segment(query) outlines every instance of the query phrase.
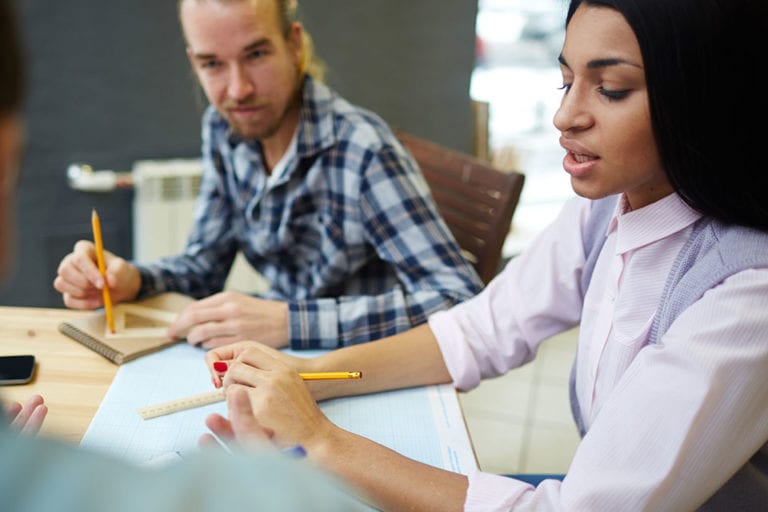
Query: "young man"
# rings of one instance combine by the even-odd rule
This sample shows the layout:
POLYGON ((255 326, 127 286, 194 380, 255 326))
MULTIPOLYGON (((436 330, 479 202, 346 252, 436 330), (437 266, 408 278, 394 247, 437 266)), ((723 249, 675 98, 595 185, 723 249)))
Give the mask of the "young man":
MULTIPOLYGON (((184 254, 149 264, 130 263, 107 252, 107 281, 114 300, 123 301, 173 289, 202 299, 183 312, 169 330, 169 334, 209 348, 244 339, 254 339, 274 347, 331 348, 381 338, 423 323, 428 315, 469 298, 481 288, 480 280, 462 255, 437 210, 417 166, 380 118, 345 101, 307 72, 313 60, 307 34, 295 19, 296 3, 289 0, 179 0, 179 13, 188 46, 187 55, 211 104, 204 115, 202 132, 204 173, 194 223, 184 254), (262 298, 221 291, 238 250, 272 286, 262 298)), ((66 306, 85 309, 100 307, 102 281, 95 264, 93 244, 79 241, 73 252, 62 260, 54 287, 63 294, 66 306)))

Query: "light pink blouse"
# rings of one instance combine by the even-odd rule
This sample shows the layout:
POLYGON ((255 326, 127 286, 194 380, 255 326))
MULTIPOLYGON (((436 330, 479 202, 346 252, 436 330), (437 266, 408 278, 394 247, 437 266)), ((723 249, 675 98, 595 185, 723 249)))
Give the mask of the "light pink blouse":
POLYGON ((539 342, 580 323, 576 388, 588 433, 580 444, 564 481, 546 480, 536 488, 511 478, 479 472, 471 475, 465 510, 693 510, 711 495, 768 440, 768 268, 745 270, 723 281, 682 313, 656 345, 644 346, 671 264, 700 215, 688 207, 675 193, 640 210, 625 212, 621 201, 609 225, 605 247, 598 260, 588 293, 582 298, 578 287, 584 262, 582 234, 589 211, 589 202, 579 197, 569 201, 557 219, 478 296, 450 310, 434 314, 429 320, 457 389, 467 390, 477 386, 481 379, 497 376, 534 359, 539 342))

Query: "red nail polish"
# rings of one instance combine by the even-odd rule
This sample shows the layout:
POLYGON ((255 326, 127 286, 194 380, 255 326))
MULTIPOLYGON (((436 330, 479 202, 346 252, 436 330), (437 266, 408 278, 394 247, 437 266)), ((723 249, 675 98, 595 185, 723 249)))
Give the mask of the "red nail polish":
POLYGON ((213 363, 213 367, 215 371, 220 372, 226 372, 228 367, 227 363, 223 361, 217 361, 213 363))

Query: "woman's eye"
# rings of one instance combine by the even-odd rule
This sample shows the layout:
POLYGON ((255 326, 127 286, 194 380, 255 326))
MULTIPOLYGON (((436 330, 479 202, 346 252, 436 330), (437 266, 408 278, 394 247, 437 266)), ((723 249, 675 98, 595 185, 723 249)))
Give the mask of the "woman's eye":
POLYGON ((629 95, 630 91, 629 89, 621 90, 617 90, 607 89, 601 86, 599 89, 600 94, 606 97, 611 100, 621 100, 625 98, 629 95))
POLYGON ((570 89, 572 84, 568 83, 563 83, 563 85, 557 88, 560 90, 562 90, 567 93, 570 89))

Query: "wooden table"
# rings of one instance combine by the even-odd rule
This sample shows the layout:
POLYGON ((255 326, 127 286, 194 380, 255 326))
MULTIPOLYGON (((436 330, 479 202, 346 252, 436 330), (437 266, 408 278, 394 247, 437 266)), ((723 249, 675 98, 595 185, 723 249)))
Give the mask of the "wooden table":
POLYGON ((0 307, 0 355, 13 355, 32 354, 36 356, 37 366, 33 382, 24 385, 0 386, 0 399, 24 402, 30 395, 37 394, 43 395, 49 411, 41 432, 75 444, 81 440, 115 375, 118 366, 58 331, 59 323, 91 312, 57 309, 0 307))
MULTIPOLYGON (((0 399, 24 402, 33 394, 42 394, 49 409, 48 414, 41 430, 41 435, 48 435, 73 444, 79 444, 90 424, 117 372, 118 366, 58 331, 59 323, 93 312, 59 309, 0 307, 0 355, 13 355, 34 354, 37 361, 36 371, 32 382, 24 385, 0 386, 0 399)), ((474 454, 470 436, 469 442, 474 454)))

